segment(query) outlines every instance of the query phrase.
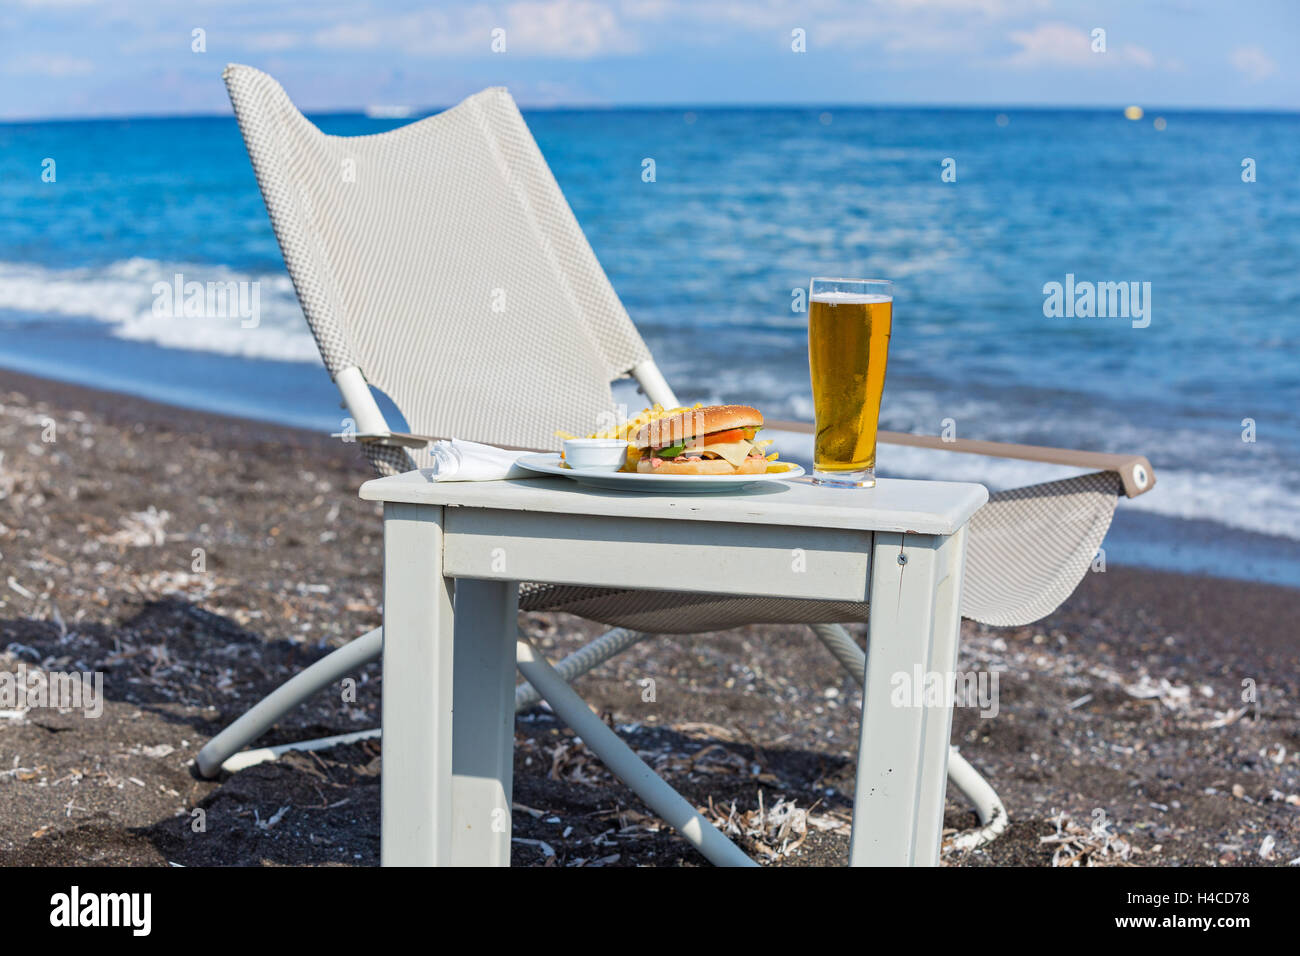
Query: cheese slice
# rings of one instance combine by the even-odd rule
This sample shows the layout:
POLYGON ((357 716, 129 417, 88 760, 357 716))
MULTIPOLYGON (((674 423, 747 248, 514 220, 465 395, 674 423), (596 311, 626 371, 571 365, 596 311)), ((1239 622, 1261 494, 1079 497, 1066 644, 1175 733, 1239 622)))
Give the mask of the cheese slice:
POLYGON ((703 445, 702 451, 714 453, 734 467, 739 467, 754 449, 753 443, 745 440, 735 442, 721 443, 712 443, 703 445))

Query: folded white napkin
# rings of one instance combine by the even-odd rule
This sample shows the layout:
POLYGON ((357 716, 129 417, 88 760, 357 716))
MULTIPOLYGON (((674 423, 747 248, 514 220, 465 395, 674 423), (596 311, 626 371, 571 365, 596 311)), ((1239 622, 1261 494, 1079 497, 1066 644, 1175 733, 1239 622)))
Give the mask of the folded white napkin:
POLYGON ((434 481, 480 481, 525 477, 535 474, 515 464, 524 452, 510 451, 493 446, 464 440, 438 440, 432 447, 433 463, 430 476, 434 481))

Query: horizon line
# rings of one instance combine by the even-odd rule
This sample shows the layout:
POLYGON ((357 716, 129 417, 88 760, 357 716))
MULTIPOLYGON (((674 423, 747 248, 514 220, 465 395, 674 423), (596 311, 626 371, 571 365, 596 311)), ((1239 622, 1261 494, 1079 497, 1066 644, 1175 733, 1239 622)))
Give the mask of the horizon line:
MULTIPOLYGON (((1147 115, 1204 113, 1213 114, 1300 115, 1300 107, 1262 106, 1147 106, 1140 104, 1002 104, 885 102, 879 103, 805 103, 562 104, 519 104, 520 112, 697 112, 751 111, 916 110, 979 112, 1123 112, 1130 105, 1138 105, 1147 115)), ((92 122, 151 121, 187 119, 234 119, 233 109, 228 108, 223 111, 119 113, 55 116, 0 116, 0 125, 92 122)), ((307 117, 360 116, 376 119, 417 121, 455 107, 455 103, 437 106, 408 106, 404 104, 375 103, 364 107, 335 107, 301 110, 307 117), (368 110, 383 107, 409 110, 408 116, 370 117, 368 110)))

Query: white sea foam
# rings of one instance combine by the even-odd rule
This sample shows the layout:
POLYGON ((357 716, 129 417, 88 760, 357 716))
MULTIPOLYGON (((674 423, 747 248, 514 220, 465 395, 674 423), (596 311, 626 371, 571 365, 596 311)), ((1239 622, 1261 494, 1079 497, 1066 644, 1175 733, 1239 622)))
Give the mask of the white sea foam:
MULTIPOLYGON (((98 267, 59 269, 0 261, 0 308, 20 322, 46 323, 66 319, 87 319, 103 323, 114 337, 165 347, 271 360, 319 363, 318 353, 287 276, 282 273, 249 274, 221 266, 133 258, 98 267), (177 318, 153 315, 154 283, 171 281, 176 273, 200 282, 258 281, 261 289, 261 322, 256 328, 242 328, 239 318, 177 318)), ((1273 459, 1241 462, 1210 473, 1194 463, 1221 461, 1247 447, 1216 432, 1191 428, 1144 428, 1138 421, 1093 415, 1058 422, 1063 446, 1130 448, 1150 456, 1157 468, 1157 488, 1122 505, 1176 518, 1209 520, 1234 528, 1300 540, 1300 495, 1280 477, 1284 472, 1273 459)), ((880 473, 893 476, 978 481, 995 491, 1079 473, 1074 469, 1012 460, 886 445, 880 452, 880 473)), ((893 389, 889 398, 896 421, 931 422, 937 433, 945 416, 963 423, 1000 421, 996 439, 1037 441, 1054 427, 1039 409, 1006 407, 998 399, 967 397, 955 405, 921 389, 893 389)), ((716 389, 711 401, 748 400, 806 421, 812 417, 805 373, 791 374, 778 367, 748 364, 733 377, 714 369, 708 382, 716 389)), ((811 435, 769 433, 785 457, 807 463, 811 457, 811 435)), ((619 389, 617 399, 638 410, 642 397, 619 389)), ((670 377, 682 387, 685 369, 670 377)))
POLYGON ((166 263, 144 258, 134 258, 99 267, 57 269, 0 261, 0 307, 37 321, 64 318, 82 318, 106 323, 115 337, 152 343, 163 347, 211 352, 227 355, 301 362, 319 362, 318 350, 302 315, 288 276, 280 273, 260 274, 242 273, 227 267, 187 263, 166 263), (171 283, 178 273, 187 281, 212 282, 258 282, 260 287, 260 320, 256 328, 243 328, 238 317, 178 317, 154 314, 154 283, 171 283))

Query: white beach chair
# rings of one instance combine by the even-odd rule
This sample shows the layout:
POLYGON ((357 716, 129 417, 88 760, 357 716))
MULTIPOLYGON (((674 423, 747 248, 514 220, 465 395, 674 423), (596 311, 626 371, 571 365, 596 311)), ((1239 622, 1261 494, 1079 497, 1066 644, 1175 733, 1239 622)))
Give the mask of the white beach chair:
MULTIPOLYGON (((503 88, 490 88, 435 116, 377 135, 343 138, 324 134, 300 113, 274 79, 251 67, 230 65, 223 75, 287 266, 329 373, 339 387, 363 450, 379 475, 390 475, 429 465, 428 442, 440 436, 521 448, 552 448, 557 427, 584 435, 611 418, 611 381, 632 376, 651 403, 679 405, 604 273, 510 96, 503 88), (409 433, 389 428, 370 387, 386 393, 405 417, 409 433)), ((1026 624, 1047 615, 1069 596, 1095 557, 1121 493, 1131 497, 1149 490, 1156 479, 1146 458, 882 433, 882 441, 1095 469, 1088 474, 993 495, 969 525, 962 615, 992 625, 1026 624)), ((656 633, 698 633, 757 623, 805 623, 861 684, 865 655, 840 624, 867 620, 867 604, 523 584, 518 598, 521 610, 569 612, 614 628, 558 665, 558 677, 569 681, 636 642, 656 633)), ((374 735, 374 731, 240 753, 291 708, 382 653, 382 629, 375 629, 297 674, 208 743, 197 756, 203 775, 238 769, 290 749, 313 749, 374 735)), ((959 846, 975 845, 1001 831, 1007 820, 995 793, 954 750, 949 779, 976 804, 984 829, 958 838, 959 846)), ((627 771, 625 745, 598 721, 583 738, 653 808, 664 799, 662 780, 651 784, 627 771)), ((589 712, 563 681, 548 680, 531 659, 525 667, 548 685, 547 700, 570 725, 589 712)), ((695 840, 715 862, 736 863, 735 856, 695 840)), ((537 701, 538 694, 525 682, 516 695, 520 708, 537 701)), ((768 427, 808 431, 807 424, 771 422, 768 427)))

